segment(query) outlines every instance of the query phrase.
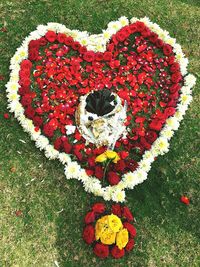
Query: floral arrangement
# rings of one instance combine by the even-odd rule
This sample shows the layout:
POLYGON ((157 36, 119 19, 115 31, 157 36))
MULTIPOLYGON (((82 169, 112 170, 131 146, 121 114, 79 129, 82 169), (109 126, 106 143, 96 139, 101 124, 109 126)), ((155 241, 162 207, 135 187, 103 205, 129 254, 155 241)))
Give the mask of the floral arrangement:
POLYGON ((100 258, 106 258, 110 255, 114 258, 118 259, 124 256, 125 252, 129 252, 133 249, 134 245, 134 239, 136 235, 136 230, 132 223, 135 220, 131 212, 127 206, 122 206, 119 204, 114 204, 113 203, 110 214, 106 209, 105 205, 102 203, 96 203, 92 206, 91 211, 86 214, 84 221, 86 225, 83 230, 83 238, 86 243, 93 246, 93 251, 96 256, 100 258))
POLYGON ((8 108, 15 116, 26 132, 28 132, 38 148, 45 151, 45 155, 50 159, 59 159, 64 165, 67 179, 75 178, 81 181, 86 191, 102 197, 106 200, 121 202, 125 201, 125 189, 132 189, 138 184, 147 179, 147 174, 154 160, 158 155, 162 155, 169 151, 169 141, 178 127, 192 99, 191 89, 195 84, 195 77, 187 72, 188 61, 185 57, 180 46, 175 39, 170 37, 168 32, 162 29, 146 17, 141 19, 133 18, 129 21, 125 16, 116 21, 110 22, 107 29, 100 34, 89 35, 88 33, 75 30, 70 30, 61 24, 51 23, 40 25, 25 39, 12 58, 10 65, 10 80, 7 85, 8 108), (105 88, 118 95, 123 105, 127 103, 126 117, 124 124, 127 134, 119 137, 113 149, 114 156, 108 156, 111 151, 105 145, 97 147, 92 143, 87 144, 85 139, 80 133, 76 124, 75 114, 81 98, 95 90, 101 91, 105 88))

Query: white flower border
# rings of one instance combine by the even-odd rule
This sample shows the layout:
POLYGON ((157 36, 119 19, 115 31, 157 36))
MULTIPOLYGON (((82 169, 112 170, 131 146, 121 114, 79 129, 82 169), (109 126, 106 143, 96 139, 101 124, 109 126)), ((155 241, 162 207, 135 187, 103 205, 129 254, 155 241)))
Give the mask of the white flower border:
POLYGON ((112 200, 118 202, 123 202, 125 199, 125 189, 133 189, 136 185, 141 183, 147 179, 147 174, 149 171, 154 158, 169 151, 169 141, 173 135, 175 130, 177 130, 182 119, 192 99, 191 93, 191 89, 195 84, 196 78, 192 75, 187 73, 188 60, 183 53, 180 45, 176 43, 176 39, 170 37, 168 32, 160 28, 157 24, 153 23, 146 17, 141 19, 133 18, 129 21, 132 23, 139 21, 143 22, 166 43, 171 45, 175 54, 177 62, 180 64, 181 72, 184 77, 184 85, 181 89, 181 93, 175 114, 167 119, 164 128, 161 130, 159 138, 154 142, 150 150, 144 153, 137 169, 133 172, 129 172, 123 175, 121 181, 115 186, 102 187, 100 182, 97 178, 88 176, 85 171, 76 161, 72 161, 69 155, 59 152, 50 144, 48 139, 43 135, 42 135, 40 130, 36 133, 34 123, 24 115, 24 109, 20 102, 20 95, 18 94, 19 84, 19 73, 21 61, 28 58, 28 45, 31 40, 37 39, 44 35, 48 30, 52 30, 56 32, 64 33, 71 36, 77 41, 86 46, 88 50, 98 51, 102 52, 106 50, 106 43, 110 40, 111 36, 124 26, 130 24, 127 18, 123 16, 116 21, 110 22, 106 30, 103 30, 101 34, 97 34, 89 35, 87 31, 82 32, 68 29, 64 25, 56 23, 49 23, 46 25, 39 25, 36 30, 32 32, 25 39, 12 58, 10 62, 10 79, 6 86, 7 95, 9 103, 8 106, 9 110, 14 113, 15 116, 23 127, 24 131, 30 133, 31 139, 35 141, 37 147, 45 152, 45 156, 50 159, 59 159, 65 167, 65 172, 67 179, 74 178, 81 181, 86 191, 95 195, 103 197, 107 201, 112 200))

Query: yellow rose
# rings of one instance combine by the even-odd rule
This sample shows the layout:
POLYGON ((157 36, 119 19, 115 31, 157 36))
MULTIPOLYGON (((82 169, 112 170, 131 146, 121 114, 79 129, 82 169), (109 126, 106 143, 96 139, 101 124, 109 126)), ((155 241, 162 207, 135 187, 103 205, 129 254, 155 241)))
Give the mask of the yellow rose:
POLYGON ((104 232, 107 227, 108 229, 108 215, 107 215, 105 216, 104 216, 97 220, 95 227, 95 237, 97 241, 101 236, 103 232, 104 232))
POLYGON ((113 159, 111 160, 115 163, 117 163, 120 159, 119 155, 114 151, 110 150, 108 150, 105 152, 105 156, 106 155, 108 159, 113 159))
POLYGON ((127 229, 124 228, 118 232, 116 238, 116 244, 120 250, 126 246, 128 242, 129 238, 128 236, 128 232, 127 229))
POLYGON ((114 244, 116 239, 116 233, 114 232, 109 228, 106 228, 108 229, 104 229, 106 230, 102 232, 100 239, 103 244, 108 245, 114 244))
POLYGON ((117 232, 119 232, 122 227, 123 229, 123 226, 120 218, 117 216, 113 214, 112 214, 108 216, 108 223, 111 230, 116 233, 117 232))
POLYGON ((101 163, 107 160, 107 155, 106 157, 105 153, 98 155, 95 160, 95 162, 100 162, 101 163))

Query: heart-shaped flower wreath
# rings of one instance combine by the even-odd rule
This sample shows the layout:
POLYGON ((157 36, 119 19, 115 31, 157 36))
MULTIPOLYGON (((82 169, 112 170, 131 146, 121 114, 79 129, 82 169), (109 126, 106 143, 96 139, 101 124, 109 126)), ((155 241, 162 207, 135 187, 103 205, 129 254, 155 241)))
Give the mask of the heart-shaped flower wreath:
POLYGON ((13 112, 25 131, 29 133, 39 149, 44 150, 46 156, 50 159, 58 159, 64 164, 66 177, 78 179, 83 183, 85 190, 105 199, 120 202, 124 201, 126 188, 130 189, 147 179, 147 174, 156 156, 162 155, 169 150, 169 141, 177 129, 192 99, 191 90, 195 83, 195 77, 187 72, 188 61, 174 38, 170 37, 167 31, 162 30, 157 24, 153 23, 146 17, 142 19, 132 18, 129 23, 128 18, 122 17, 118 21, 110 22, 107 29, 97 35, 90 35, 86 32, 68 29, 63 25, 56 23, 49 23, 45 26, 41 25, 25 39, 11 60, 10 69, 11 69, 10 80, 7 84, 8 108, 13 112))

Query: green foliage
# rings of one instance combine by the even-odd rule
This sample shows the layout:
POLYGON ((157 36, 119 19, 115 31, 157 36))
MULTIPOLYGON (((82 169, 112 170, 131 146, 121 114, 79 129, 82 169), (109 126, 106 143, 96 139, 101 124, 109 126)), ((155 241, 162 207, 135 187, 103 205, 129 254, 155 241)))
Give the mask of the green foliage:
POLYGON ((169 32, 182 46, 185 53, 189 58, 189 71, 193 72, 199 79, 200 7, 199 0, 124 0, 61 0, 57 1, 49 0, 1 0, 0 5, 1 26, 0 37, 1 67, 0 74, 6 78, 0 80, 0 178, 0 267, 41 267, 58 266, 62 267, 91 266, 103 267, 110 266, 148 267, 161 266, 179 266, 183 267, 194 266, 200 266, 199 219, 200 210, 199 187, 199 124, 199 98, 198 89, 200 85, 199 80, 194 90, 194 99, 178 131, 173 138, 170 147, 170 151, 167 155, 158 157, 154 164, 146 182, 138 186, 132 191, 127 192, 127 204, 133 212, 137 221, 136 226, 138 234, 135 248, 129 255, 118 261, 111 259, 102 261, 94 257, 92 251, 82 240, 81 234, 83 222, 83 217, 91 204, 102 199, 86 193, 79 181, 67 181, 64 175, 63 166, 57 161, 49 161, 34 145, 27 134, 23 131, 16 119, 11 116, 7 121, 3 117, 7 105, 6 101, 5 84, 9 78, 9 60, 24 38, 40 24, 44 24, 51 21, 61 23, 72 29, 86 30, 92 33, 98 33, 105 28, 108 22, 124 15, 130 18, 134 16, 139 17, 147 16, 169 32), (191 200, 191 204, 186 206, 178 201, 181 194, 186 194, 191 200))

